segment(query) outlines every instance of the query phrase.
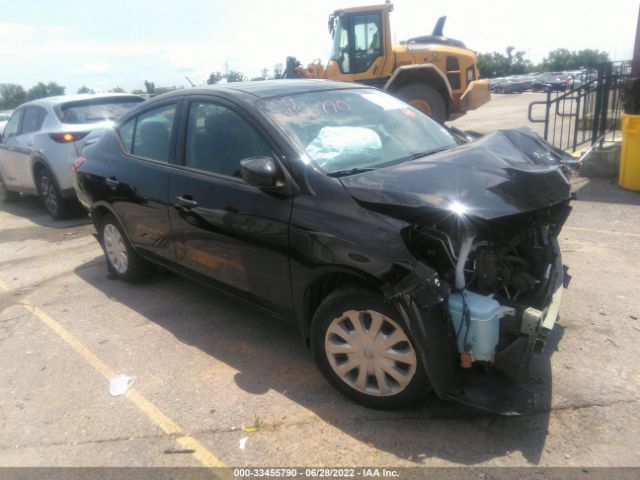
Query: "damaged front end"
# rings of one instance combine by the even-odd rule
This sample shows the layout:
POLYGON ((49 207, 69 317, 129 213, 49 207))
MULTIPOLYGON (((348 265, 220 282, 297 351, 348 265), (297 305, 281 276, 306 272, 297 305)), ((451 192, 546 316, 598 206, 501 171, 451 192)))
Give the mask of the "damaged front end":
POLYGON ((568 200, 552 207, 512 216, 488 220, 467 216, 459 209, 444 220, 431 225, 414 225, 405 232, 405 240, 410 250, 420 261, 413 272, 396 285, 386 290, 387 297, 397 305, 414 337, 424 346, 423 360, 435 390, 440 396, 502 414, 522 413, 535 407, 535 394, 521 384, 527 377, 531 353, 540 353, 547 342, 558 316, 563 288, 568 280, 561 258, 557 237, 571 209, 568 200))

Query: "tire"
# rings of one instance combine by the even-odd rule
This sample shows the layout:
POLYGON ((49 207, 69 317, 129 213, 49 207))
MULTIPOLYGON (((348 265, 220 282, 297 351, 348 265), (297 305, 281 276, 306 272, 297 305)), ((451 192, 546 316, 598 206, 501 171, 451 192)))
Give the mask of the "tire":
POLYGON ((152 270, 151 264, 142 258, 133 248, 130 244, 121 226, 114 216, 110 214, 106 214, 101 220, 99 233, 105 256, 109 272, 119 279, 132 283, 140 281, 148 277, 152 270))
POLYGON ((408 103, 429 116, 438 122, 442 124, 447 120, 447 106, 443 97, 436 89, 428 85, 418 83, 403 87, 397 91, 396 96, 408 103))
POLYGON ((62 198, 57 185, 51 174, 44 168, 38 172, 38 189, 42 199, 45 208, 51 217, 57 220, 62 219, 66 216, 68 208, 66 200, 62 198))
POLYGON ((430 385, 415 344, 405 327, 401 317, 394 307, 387 303, 376 292, 354 287, 348 287, 333 292, 321 303, 314 316, 311 327, 311 345, 314 358, 320 370, 329 383, 346 397, 368 408, 383 409, 393 409, 409 406, 423 399, 430 390, 430 385), (374 341, 386 339, 391 342, 386 345, 374 341), (351 349, 354 353, 343 353, 351 349))
POLYGON ((0 203, 6 204, 7 203, 11 203, 17 201, 19 198, 20 194, 17 192, 7 190, 4 181, 0 175, 0 203))

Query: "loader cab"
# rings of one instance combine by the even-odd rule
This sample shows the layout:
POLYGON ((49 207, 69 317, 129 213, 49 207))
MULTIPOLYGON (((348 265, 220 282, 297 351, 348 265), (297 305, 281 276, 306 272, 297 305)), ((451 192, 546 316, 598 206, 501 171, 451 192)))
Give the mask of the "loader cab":
POLYGON ((327 69, 329 78, 350 81, 359 81, 373 78, 388 77, 393 69, 393 60, 387 61, 386 55, 393 54, 389 31, 389 18, 388 13, 393 9, 389 3, 375 7, 347 9, 336 11, 329 16, 329 30, 333 38, 333 45, 327 69))

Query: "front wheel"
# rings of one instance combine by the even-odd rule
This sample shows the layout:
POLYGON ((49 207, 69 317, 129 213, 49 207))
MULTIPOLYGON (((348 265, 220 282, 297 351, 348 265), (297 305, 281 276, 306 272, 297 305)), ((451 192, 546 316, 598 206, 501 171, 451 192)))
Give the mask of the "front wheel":
POLYGON ((426 373, 418 357, 415 343, 397 311, 374 292, 357 288, 349 288, 332 292, 322 303, 313 318, 311 336, 312 348, 316 363, 327 380, 340 392, 354 401, 370 408, 389 409, 408 406, 422 399, 430 389, 426 373))
POLYGON ((149 263, 137 254, 128 241, 119 223, 113 215, 108 214, 103 217, 101 222, 100 237, 105 254, 109 271, 118 278, 130 282, 134 282, 139 281, 147 277, 151 271, 151 267, 149 263))
POLYGON ((440 93, 434 88, 428 85, 418 83, 405 86, 396 92, 396 96, 431 117, 438 122, 442 124, 447 120, 447 107, 444 99, 440 93))

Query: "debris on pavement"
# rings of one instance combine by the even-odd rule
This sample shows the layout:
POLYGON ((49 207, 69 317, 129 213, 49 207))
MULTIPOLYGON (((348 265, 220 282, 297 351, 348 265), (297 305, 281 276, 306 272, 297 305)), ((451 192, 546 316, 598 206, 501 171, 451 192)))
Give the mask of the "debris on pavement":
POLYGON ((244 437, 239 440, 239 448, 243 450, 245 449, 248 438, 249 437, 244 437))
POLYGON ((109 392, 111 396, 120 396, 125 394, 133 384, 135 381, 135 376, 129 376, 125 374, 121 374, 114 378, 110 381, 109 392))

